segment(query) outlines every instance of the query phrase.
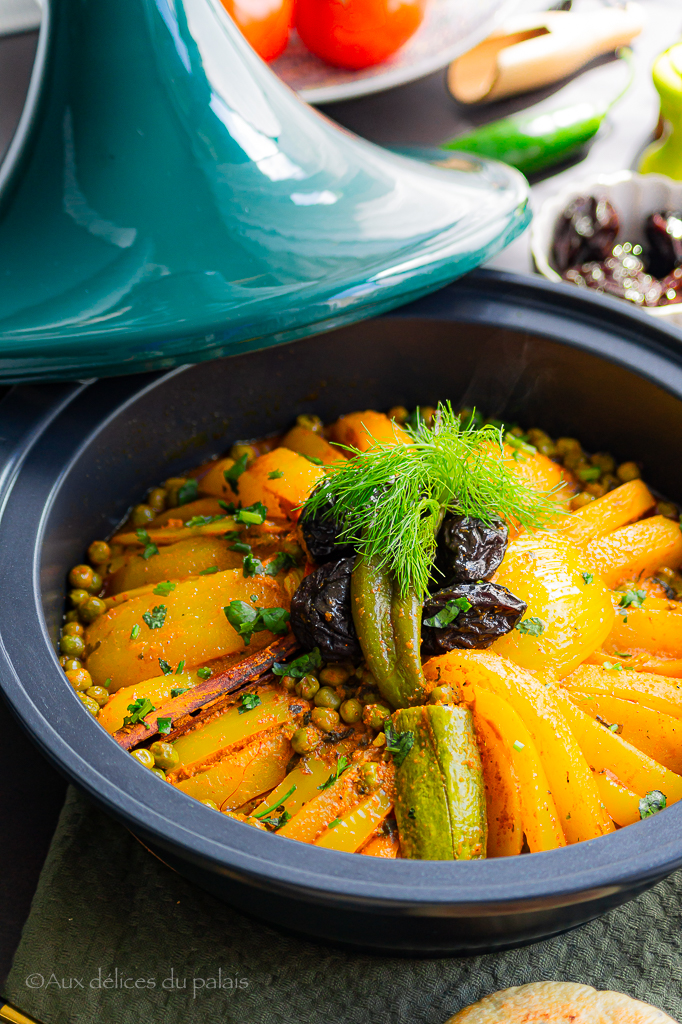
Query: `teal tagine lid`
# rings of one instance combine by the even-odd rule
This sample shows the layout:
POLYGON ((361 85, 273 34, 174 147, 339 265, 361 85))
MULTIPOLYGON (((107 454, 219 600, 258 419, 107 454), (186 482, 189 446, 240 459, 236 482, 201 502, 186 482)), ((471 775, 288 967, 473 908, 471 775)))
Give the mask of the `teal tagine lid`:
POLYGON ((355 137, 300 101, 250 49, 218 0, 45 0, 36 60, 26 108, 0 174, 0 383, 110 375, 162 368, 270 346, 374 315, 435 289, 480 264, 522 231, 529 221, 526 180, 510 167, 466 155, 443 154, 443 166, 407 159, 355 137))

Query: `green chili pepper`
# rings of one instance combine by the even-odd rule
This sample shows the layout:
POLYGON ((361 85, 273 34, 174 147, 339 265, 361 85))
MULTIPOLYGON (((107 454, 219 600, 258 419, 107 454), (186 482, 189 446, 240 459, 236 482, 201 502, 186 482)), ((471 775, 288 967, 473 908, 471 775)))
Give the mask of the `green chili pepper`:
POLYGON ((396 794, 395 811, 400 837, 402 856, 411 859, 440 860, 460 860, 483 859, 486 854, 487 826, 482 768, 474 731, 472 713, 462 706, 427 705, 397 711, 393 716, 393 725, 399 739, 411 734, 413 742, 404 744, 407 750, 396 769, 396 794))
POLYGON ((419 703, 425 699, 425 685, 420 656, 421 604, 414 595, 402 597, 395 593, 390 574, 377 568, 375 562, 358 557, 351 578, 351 599, 354 622, 365 660, 376 681, 382 695, 394 708, 419 703))
POLYGON ((502 161, 515 167, 525 174, 536 173, 565 160, 579 151, 598 131, 607 113, 629 88, 633 75, 630 50, 624 49, 618 53, 630 65, 630 75, 626 87, 610 102, 588 100, 555 109, 548 109, 545 103, 537 107, 485 125, 464 135, 441 144, 440 149, 473 153, 502 161))

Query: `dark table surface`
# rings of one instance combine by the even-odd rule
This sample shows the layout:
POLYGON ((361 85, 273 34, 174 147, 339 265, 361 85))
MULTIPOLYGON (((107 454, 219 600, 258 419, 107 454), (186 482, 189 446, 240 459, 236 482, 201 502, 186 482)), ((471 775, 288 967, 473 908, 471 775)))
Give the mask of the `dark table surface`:
MULTIPOLYGON (((6 977, 63 801, 66 784, 31 743, 0 700, 0 734, 6 769, 0 788, 0 820, 3 829, 0 844, 0 986, 6 977)), ((325 113, 352 130, 378 143, 434 145, 461 133, 470 126, 492 120, 535 103, 554 92, 557 104, 604 93, 613 96, 624 77, 622 65, 611 58, 594 62, 586 72, 554 89, 472 110, 460 107, 446 94, 443 72, 381 94, 325 107, 325 113)), ((658 104, 649 73, 654 56, 680 38, 682 29, 682 6, 678 0, 642 0, 648 16, 648 26, 635 43, 636 80, 626 99, 613 110, 606 125, 586 155, 532 185, 533 208, 558 189, 598 173, 634 167, 640 152, 650 138, 657 119, 658 104)), ((0 38, 0 155, 5 151, 14 131, 28 83, 37 35, 32 32, 0 38)), ((521 273, 531 273, 528 232, 493 261, 493 266, 521 273)), ((576 7, 594 8, 599 0, 578 0, 576 7)), ((544 4, 531 0, 525 5, 538 9, 544 4)))

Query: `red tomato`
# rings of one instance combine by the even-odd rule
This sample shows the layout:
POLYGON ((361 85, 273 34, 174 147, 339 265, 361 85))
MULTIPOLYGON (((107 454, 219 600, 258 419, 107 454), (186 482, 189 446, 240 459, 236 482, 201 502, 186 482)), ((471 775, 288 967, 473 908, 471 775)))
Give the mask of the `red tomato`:
POLYGON ((349 69, 361 69, 384 61, 404 44, 414 33, 422 21, 427 0, 297 0, 296 13, 296 27, 303 42, 309 50, 330 64, 349 69))
POLYGON ((287 45, 294 18, 294 0, 221 0, 224 6, 250 44, 265 61, 272 61, 282 53, 287 45))

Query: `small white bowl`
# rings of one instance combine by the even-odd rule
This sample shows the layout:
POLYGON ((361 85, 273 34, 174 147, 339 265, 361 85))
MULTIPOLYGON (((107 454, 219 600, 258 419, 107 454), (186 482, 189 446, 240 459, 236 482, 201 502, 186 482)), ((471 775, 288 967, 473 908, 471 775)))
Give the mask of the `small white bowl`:
MULTIPOLYGON (((589 196, 610 201, 619 216, 620 227, 616 242, 645 243, 644 224, 648 214, 666 210, 682 211, 682 182, 657 174, 641 175, 627 170, 616 173, 594 177, 565 189, 544 202, 532 221, 531 232, 531 250, 537 271, 552 281, 560 281, 561 277, 552 264, 551 257, 555 227, 561 215, 570 202, 580 196, 589 196)), ((666 323, 682 327, 682 309, 679 304, 657 307, 637 307, 658 318, 665 318, 666 323)))

